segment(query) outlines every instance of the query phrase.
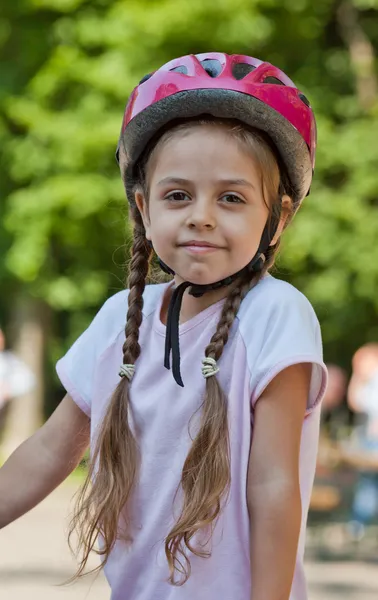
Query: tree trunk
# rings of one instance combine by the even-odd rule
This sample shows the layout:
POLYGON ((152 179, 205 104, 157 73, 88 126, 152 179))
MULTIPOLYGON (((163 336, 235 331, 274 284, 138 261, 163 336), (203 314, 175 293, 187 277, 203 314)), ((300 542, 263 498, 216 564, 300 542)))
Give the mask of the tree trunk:
POLYGON ((350 0, 344 0, 340 5, 337 12, 337 19, 340 33, 349 51, 351 62, 356 78, 357 93, 360 105, 363 109, 368 110, 377 102, 378 96, 378 85, 377 76, 375 72, 375 58, 373 46, 359 23, 359 16, 357 10, 350 0))

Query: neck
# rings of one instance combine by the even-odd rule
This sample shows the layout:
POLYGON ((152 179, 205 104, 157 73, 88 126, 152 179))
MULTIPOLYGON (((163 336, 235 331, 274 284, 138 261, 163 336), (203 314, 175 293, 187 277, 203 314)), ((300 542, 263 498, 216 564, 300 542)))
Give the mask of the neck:
MULTIPOLYGON (((215 303, 227 297, 231 289, 238 285, 238 280, 230 285, 219 289, 207 292, 199 298, 189 295, 188 290, 185 290, 180 313, 180 325, 191 319, 215 303)), ((163 324, 166 324, 167 320, 167 313, 169 304, 173 289, 184 282, 179 277, 175 276, 174 281, 174 285, 170 285, 167 289, 163 300, 160 318, 163 324)))

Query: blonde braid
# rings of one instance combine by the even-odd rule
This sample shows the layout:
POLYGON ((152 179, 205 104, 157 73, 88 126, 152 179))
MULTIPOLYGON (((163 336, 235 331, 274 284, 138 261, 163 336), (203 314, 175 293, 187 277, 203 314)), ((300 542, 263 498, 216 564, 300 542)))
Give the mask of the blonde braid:
MULTIPOLYGON (((118 384, 110 400, 98 434, 86 481, 79 493, 69 531, 69 544, 74 531, 78 531, 78 550, 82 552, 78 569, 72 580, 82 576, 91 550, 104 557, 102 563, 94 572, 103 568, 119 535, 119 523, 120 515, 124 516, 128 501, 136 479, 140 459, 138 447, 129 424, 129 390, 130 382, 124 376, 118 384), (101 550, 95 548, 96 540, 100 533, 103 539, 101 550)), ((140 354, 139 331, 142 320, 143 294, 152 251, 148 246, 142 221, 138 212, 135 216, 134 240, 130 266, 127 322, 125 328, 126 338, 123 348, 123 362, 134 365, 140 354)), ((126 540, 130 540, 127 521, 121 536, 126 540)))

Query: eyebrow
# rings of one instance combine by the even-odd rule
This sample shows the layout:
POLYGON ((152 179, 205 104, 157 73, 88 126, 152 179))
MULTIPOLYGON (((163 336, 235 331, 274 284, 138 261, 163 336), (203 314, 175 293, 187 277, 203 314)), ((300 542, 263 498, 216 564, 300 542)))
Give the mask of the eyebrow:
MULTIPOLYGON (((243 187, 249 187, 255 190, 255 186, 250 182, 242 178, 238 178, 234 179, 221 179, 216 182, 223 185, 227 185, 243 187)), ((158 185, 174 184, 187 185, 193 183, 189 180, 184 178, 174 177, 166 177, 159 181, 158 185)))

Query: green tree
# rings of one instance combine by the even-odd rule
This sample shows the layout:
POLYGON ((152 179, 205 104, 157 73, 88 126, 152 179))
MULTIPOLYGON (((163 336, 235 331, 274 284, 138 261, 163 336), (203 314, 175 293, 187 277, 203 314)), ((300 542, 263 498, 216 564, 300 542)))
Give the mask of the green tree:
POLYGON ((276 64, 288 73, 311 100, 318 117, 319 146, 316 175, 311 193, 287 234, 278 269, 279 276, 287 277, 305 293, 315 305, 322 322, 326 358, 348 365, 352 350, 367 339, 377 338, 378 284, 378 221, 377 214, 378 114, 376 58, 378 43, 378 0, 279 0, 127 0, 26 0, 9 3, 0 22, 1 68, 3 75, 0 91, 0 139, 4 153, 0 173, 2 184, 0 246, 5 260, 0 265, 0 283, 13 293, 5 295, 3 311, 10 311, 13 296, 25 295, 54 310, 49 347, 51 364, 80 333, 106 296, 122 288, 124 277, 124 251, 129 239, 124 193, 113 157, 125 103, 133 86, 145 74, 175 56, 212 50, 256 55, 276 64))

